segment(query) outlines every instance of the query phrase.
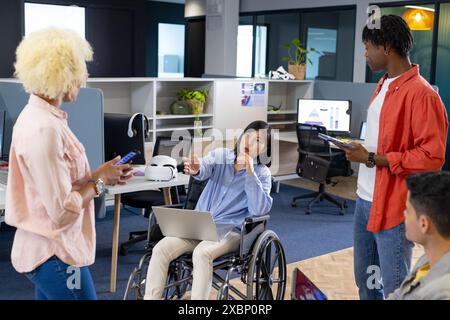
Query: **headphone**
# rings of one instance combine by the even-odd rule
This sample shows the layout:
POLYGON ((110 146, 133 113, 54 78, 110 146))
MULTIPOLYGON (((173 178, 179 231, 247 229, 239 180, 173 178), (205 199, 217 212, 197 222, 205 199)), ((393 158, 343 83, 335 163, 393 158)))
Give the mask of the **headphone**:
POLYGON ((148 138, 150 133, 150 125, 148 117, 145 114, 141 113, 135 113, 130 119, 127 133, 129 137, 129 138, 133 138, 137 136, 137 130, 133 129, 133 126, 134 120, 137 116, 142 115, 145 120, 144 130, 144 134, 145 138, 148 138))

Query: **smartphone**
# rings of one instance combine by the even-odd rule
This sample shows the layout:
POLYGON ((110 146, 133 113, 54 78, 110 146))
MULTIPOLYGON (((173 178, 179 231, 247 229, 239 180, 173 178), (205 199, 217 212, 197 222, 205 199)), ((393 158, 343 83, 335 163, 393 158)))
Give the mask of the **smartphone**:
POLYGON ((128 163, 135 157, 140 153, 138 152, 131 152, 129 153, 115 164, 116 165, 123 165, 128 163))
POLYGON ((354 145, 342 141, 333 137, 320 133, 317 135, 322 139, 328 141, 332 143, 338 147, 344 149, 354 149, 354 145))

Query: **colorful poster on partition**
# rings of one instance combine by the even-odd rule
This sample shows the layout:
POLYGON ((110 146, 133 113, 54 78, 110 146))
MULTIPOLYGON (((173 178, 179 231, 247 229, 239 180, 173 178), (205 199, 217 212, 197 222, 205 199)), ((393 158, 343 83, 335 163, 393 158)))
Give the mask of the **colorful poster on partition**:
POLYGON ((265 83, 243 82, 242 85, 241 99, 241 103, 242 107, 267 107, 266 98, 266 87, 265 83))

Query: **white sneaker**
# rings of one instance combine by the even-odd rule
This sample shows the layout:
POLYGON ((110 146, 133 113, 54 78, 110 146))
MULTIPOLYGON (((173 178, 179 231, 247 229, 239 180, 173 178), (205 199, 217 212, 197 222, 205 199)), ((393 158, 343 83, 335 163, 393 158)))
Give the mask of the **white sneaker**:
POLYGON ((281 66, 277 69, 277 73, 278 72, 281 74, 288 74, 288 72, 283 68, 285 67, 281 66))

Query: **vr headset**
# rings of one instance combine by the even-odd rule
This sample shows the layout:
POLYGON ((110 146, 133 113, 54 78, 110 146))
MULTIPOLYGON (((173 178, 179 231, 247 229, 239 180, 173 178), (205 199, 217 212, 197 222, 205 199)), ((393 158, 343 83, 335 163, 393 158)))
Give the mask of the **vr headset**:
POLYGON ((165 182, 170 181, 176 177, 178 172, 177 167, 177 161, 173 158, 166 156, 156 156, 152 158, 148 166, 146 167, 145 174, 146 179, 152 181, 160 181, 165 182))

